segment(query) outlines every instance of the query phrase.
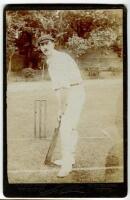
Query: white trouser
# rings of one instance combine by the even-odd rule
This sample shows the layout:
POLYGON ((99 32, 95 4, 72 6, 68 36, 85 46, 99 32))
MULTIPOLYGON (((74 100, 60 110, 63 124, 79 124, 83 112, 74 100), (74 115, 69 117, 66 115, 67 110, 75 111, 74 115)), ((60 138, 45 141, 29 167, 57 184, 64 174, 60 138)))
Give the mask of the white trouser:
POLYGON ((61 119, 60 133, 61 143, 61 151, 62 155, 63 165, 68 165, 72 163, 72 158, 73 160, 75 152, 78 136, 77 127, 82 109, 85 99, 85 93, 84 89, 82 85, 76 85, 78 86, 74 86, 70 87, 69 92, 68 90, 67 105, 64 114, 61 119))

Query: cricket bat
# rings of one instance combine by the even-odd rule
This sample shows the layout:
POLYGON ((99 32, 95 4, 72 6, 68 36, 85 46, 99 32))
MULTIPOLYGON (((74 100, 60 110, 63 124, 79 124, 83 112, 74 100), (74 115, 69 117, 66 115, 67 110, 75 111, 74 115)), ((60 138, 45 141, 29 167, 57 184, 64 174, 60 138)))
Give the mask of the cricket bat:
POLYGON ((60 125, 61 121, 61 120, 60 118, 58 125, 58 127, 56 127, 52 136, 52 138, 47 152, 44 163, 46 164, 44 165, 48 165, 51 164, 51 161, 54 150, 56 146, 58 136, 59 132, 60 125))

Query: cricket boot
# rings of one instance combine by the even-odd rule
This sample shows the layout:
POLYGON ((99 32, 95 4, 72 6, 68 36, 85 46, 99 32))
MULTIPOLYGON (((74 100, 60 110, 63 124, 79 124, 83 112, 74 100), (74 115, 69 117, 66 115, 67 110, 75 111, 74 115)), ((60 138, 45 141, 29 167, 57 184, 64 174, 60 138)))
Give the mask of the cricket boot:
POLYGON ((72 170, 72 154, 69 152, 66 153, 65 151, 64 156, 62 160, 62 164, 59 172, 57 176, 60 177, 64 177, 68 175, 69 175, 69 174, 72 170))
POLYGON ((72 173, 72 163, 68 163, 66 164, 61 166, 61 168, 57 176, 57 177, 61 177, 62 178, 69 175, 70 173, 71 171, 72 173))

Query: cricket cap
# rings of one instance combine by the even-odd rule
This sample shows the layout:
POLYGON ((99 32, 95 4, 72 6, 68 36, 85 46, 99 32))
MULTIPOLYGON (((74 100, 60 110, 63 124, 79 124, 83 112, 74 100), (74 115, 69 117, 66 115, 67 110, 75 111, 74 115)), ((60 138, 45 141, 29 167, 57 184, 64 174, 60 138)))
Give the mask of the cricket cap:
POLYGON ((48 41, 50 41, 54 42, 55 41, 54 38, 53 39, 51 35, 44 35, 40 37, 38 43, 40 44, 44 44, 48 41))

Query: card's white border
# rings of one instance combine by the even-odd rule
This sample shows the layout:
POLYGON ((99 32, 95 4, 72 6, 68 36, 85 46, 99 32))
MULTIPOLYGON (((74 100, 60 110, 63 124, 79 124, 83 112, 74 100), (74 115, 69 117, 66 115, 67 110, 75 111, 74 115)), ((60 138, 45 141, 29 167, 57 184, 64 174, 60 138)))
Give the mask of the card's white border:
MULTIPOLYGON (((35 0, 0 0, 0 42, 0 96, 1 94, 0 99, 0 199, 5 199, 7 198, 3 196, 3 171, 2 167, 3 163, 3 123, 3 88, 1 87, 3 84, 3 9, 6 4, 17 3, 17 4, 24 3, 47 3, 90 3, 90 4, 94 3, 119 4, 125 4, 128 10, 128 28, 127 26, 128 34, 128 59, 130 56, 129 50, 130 48, 130 13, 129 15, 130 9, 130 0, 68 0, 64 1, 58 0, 43 0, 39 1, 35 0)), ((128 196, 122 199, 128 200, 128 199, 130 200, 130 183, 128 186, 128 196)), ((128 82, 128 92, 130 89, 130 79, 128 82)), ((130 155, 130 148, 128 144, 128 155, 130 155)), ((101 198, 88 198, 90 199, 98 200, 101 198)), ((129 127, 130 121, 128 118, 128 129, 129 131, 129 127)), ((128 95, 128 101, 129 103, 130 96, 129 92, 128 95)), ((128 172, 128 179, 130 182, 130 176, 128 172)), ((128 69, 128 77, 130 77, 130 73, 128 69)), ((104 200, 108 200, 108 198, 103 198, 101 199, 104 200)), ((128 113, 130 113, 130 107, 128 110, 128 113)), ((128 142, 130 145, 130 138, 128 142)), ((129 65, 129 59, 128 61, 128 67, 129 65)), ((130 158, 128 163, 130 164, 130 158)), ((111 200, 114 198, 109 198, 111 200)), ((117 200, 121 198, 116 198, 117 200)), ((83 198, 86 199, 88 199, 87 198, 83 198)), ((22 197, 21 199, 23 199, 22 197)), ((45 199, 47 199, 46 197, 45 199)), ((53 199, 52 197, 51 199, 53 199)), ((65 199, 64 197, 63 199, 65 199)))

